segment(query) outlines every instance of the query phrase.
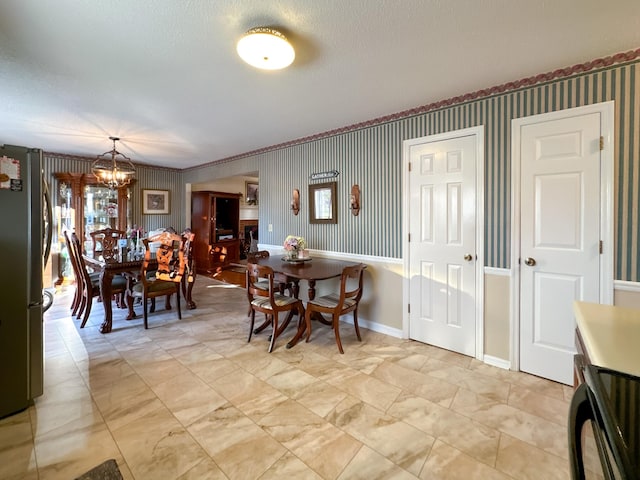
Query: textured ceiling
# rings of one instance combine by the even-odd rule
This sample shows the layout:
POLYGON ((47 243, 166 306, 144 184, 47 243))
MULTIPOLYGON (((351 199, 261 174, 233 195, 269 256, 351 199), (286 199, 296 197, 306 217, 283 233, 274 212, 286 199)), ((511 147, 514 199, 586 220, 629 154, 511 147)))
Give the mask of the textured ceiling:
POLYGON ((640 47, 640 1, 636 0, 201 0, 1 0, 0 5, 0 144, 18 144, 61 153, 94 156, 112 148, 107 136, 121 136, 119 150, 141 164, 186 168, 384 116, 433 102, 640 47), (262 72, 242 63, 235 53, 235 44, 245 31, 256 26, 278 26, 294 44, 297 54, 294 64, 284 71, 262 72))

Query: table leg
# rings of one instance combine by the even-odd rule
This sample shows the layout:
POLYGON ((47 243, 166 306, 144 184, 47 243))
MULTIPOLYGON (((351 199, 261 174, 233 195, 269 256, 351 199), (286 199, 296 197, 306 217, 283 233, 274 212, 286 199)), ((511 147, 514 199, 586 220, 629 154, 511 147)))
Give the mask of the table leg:
POLYGON ((105 318, 100 328, 100 333, 109 333, 112 329, 112 306, 111 302, 112 290, 112 282, 113 274, 106 268, 102 270, 100 277, 100 291, 105 314, 105 318))
POLYGON ((196 305, 192 298, 192 292, 196 277, 195 271, 192 275, 192 279, 190 282, 185 276, 182 280, 182 292, 187 304, 187 309, 191 310, 196 309, 196 305))
MULTIPOLYGON (((300 314, 299 316, 298 329, 294 337, 286 344, 286 348, 289 349, 296 345, 300 338, 305 334, 306 328, 306 323, 304 318, 300 314)), ((315 297, 315 288, 316 280, 308 280, 308 296, 309 300, 313 300, 315 297)), ((298 298, 297 296, 299 289, 297 280, 294 284, 295 297, 298 298)))

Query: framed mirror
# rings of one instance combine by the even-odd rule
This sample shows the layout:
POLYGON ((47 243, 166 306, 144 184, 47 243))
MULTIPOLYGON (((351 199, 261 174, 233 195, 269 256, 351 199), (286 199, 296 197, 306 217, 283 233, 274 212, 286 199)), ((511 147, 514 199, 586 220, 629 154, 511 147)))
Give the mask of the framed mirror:
POLYGON ((330 183, 314 184, 309 184, 309 216, 311 224, 337 224, 337 197, 336 182, 328 182, 330 183))

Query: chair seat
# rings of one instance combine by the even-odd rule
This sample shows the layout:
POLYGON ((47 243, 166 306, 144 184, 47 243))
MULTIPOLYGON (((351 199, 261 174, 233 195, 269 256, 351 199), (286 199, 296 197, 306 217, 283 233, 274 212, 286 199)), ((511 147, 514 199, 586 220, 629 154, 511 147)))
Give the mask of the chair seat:
MULTIPOLYGON (((340 295, 336 293, 331 294, 320 297, 308 302, 309 304, 313 304, 323 308, 327 308, 332 309, 337 307, 340 299, 340 295)), ((346 298, 343 305, 344 309, 351 307, 357 303, 356 299, 350 298, 346 298)))
MULTIPOLYGON (((169 282, 158 280, 154 281, 147 282, 147 293, 149 294, 167 291, 171 291, 175 290, 176 286, 175 282, 169 282)), ((136 296, 142 297, 144 293, 144 285, 141 283, 136 283, 131 289, 131 295, 136 296)))
MULTIPOLYGON (((113 292, 126 289, 127 281, 125 277, 119 275, 117 275, 112 278, 111 284, 113 292)), ((100 281, 99 277, 93 278, 90 276, 93 288, 98 289, 100 288, 100 281)))
MULTIPOLYGON (((279 294, 280 293, 274 293, 274 301, 277 306, 284 306, 296 303, 298 302, 298 299, 291 297, 279 294)), ((256 297, 250 304, 256 307, 270 310, 272 309, 269 297, 256 297)))

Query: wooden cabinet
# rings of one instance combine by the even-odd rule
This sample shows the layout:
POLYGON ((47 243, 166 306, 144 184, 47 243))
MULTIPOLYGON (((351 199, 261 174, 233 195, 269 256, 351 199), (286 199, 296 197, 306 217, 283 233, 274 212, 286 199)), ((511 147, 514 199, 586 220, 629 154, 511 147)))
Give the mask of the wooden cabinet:
MULTIPOLYGON (((66 250, 63 234, 64 230, 74 231, 82 239, 84 247, 91 240, 90 232, 108 227, 125 231, 131 224, 131 208, 129 200, 131 184, 113 191, 101 184, 93 174, 66 172, 53 173, 57 181, 56 190, 53 196, 56 200, 55 209, 56 214, 55 224, 57 229, 53 241, 56 245, 53 251, 61 252, 66 250)), ((72 270, 69 257, 61 257, 58 267, 58 279, 56 285, 62 283, 64 279, 72 276, 72 270)))
POLYGON ((193 250, 198 272, 205 274, 215 273, 217 269, 223 267, 231 262, 239 260, 240 256, 239 216, 240 212, 240 202, 241 194, 205 191, 192 192, 192 215, 191 228, 195 235, 193 250))

